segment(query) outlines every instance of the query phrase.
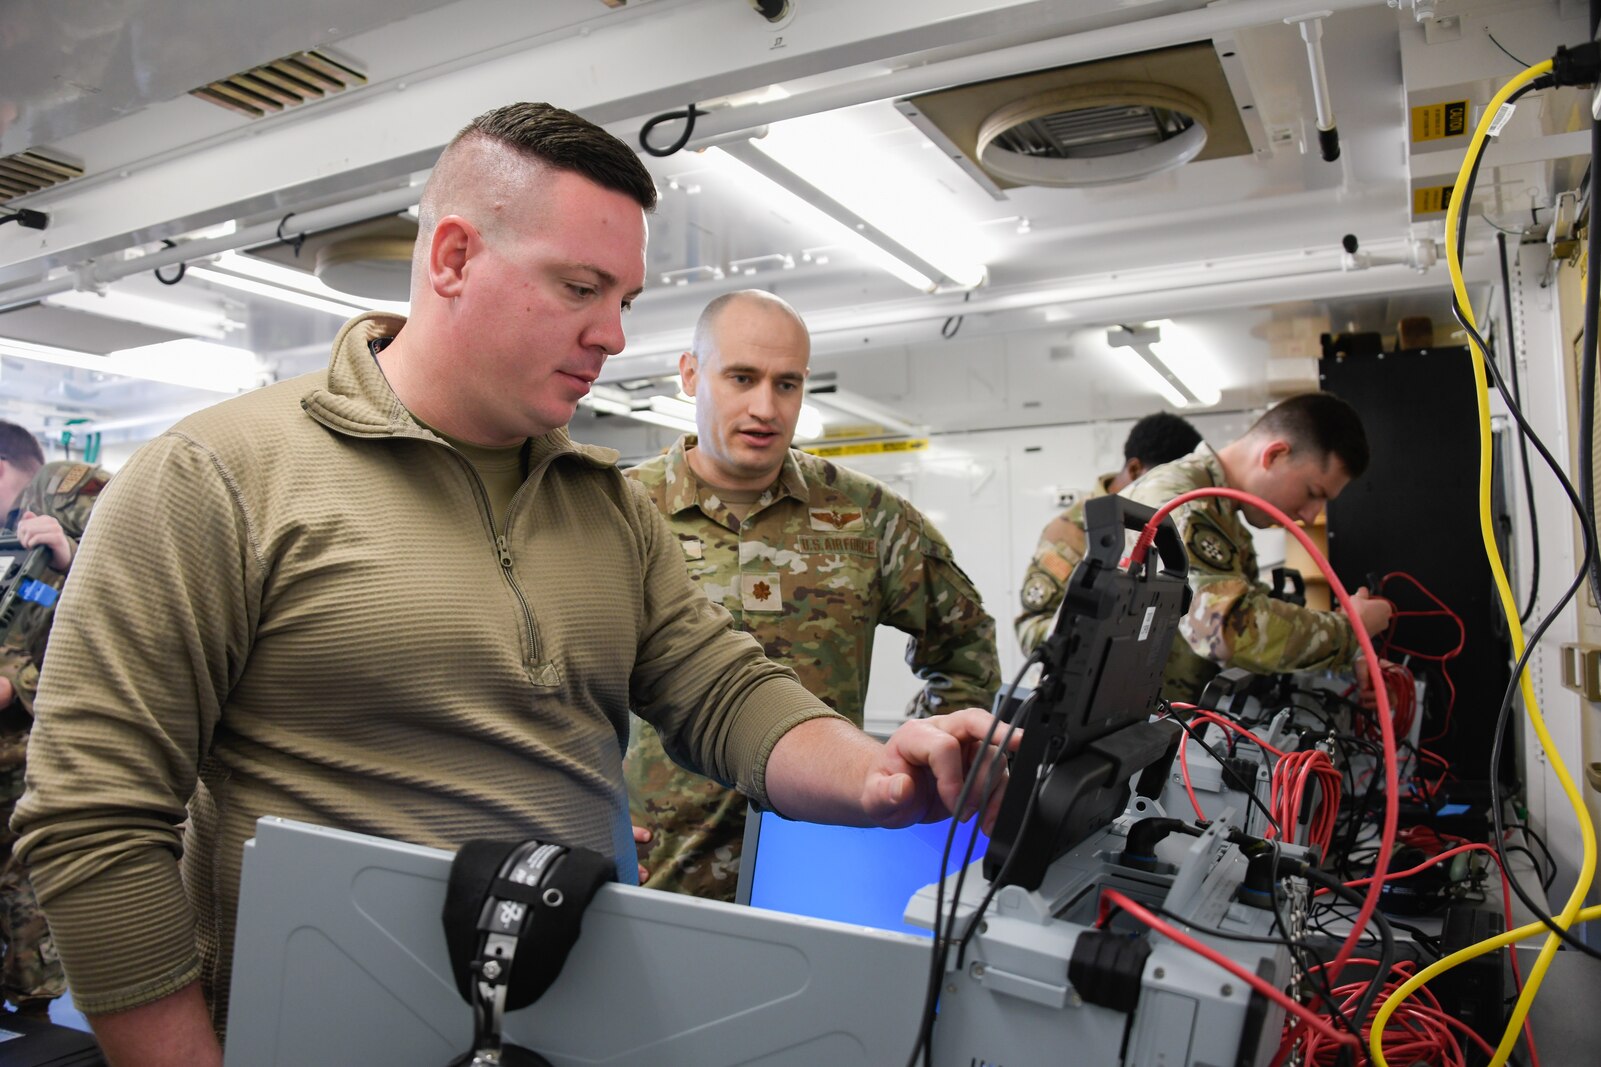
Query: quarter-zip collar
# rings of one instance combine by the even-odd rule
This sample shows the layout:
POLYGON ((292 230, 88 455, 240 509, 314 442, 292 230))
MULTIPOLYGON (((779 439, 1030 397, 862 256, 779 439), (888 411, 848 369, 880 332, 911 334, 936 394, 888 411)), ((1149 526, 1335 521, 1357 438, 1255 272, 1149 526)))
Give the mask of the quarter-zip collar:
MULTIPOLYGON (((352 437, 379 438, 399 437, 434 441, 449 447, 444 439, 416 420, 393 392, 369 346, 375 340, 396 335, 405 324, 405 317, 377 311, 364 313, 346 323, 335 340, 324 386, 315 386, 302 395, 301 407, 309 416, 334 431, 352 437)), ((616 450, 572 442, 564 426, 531 441, 529 475, 561 456, 571 456, 595 468, 614 467, 620 455, 616 450)))

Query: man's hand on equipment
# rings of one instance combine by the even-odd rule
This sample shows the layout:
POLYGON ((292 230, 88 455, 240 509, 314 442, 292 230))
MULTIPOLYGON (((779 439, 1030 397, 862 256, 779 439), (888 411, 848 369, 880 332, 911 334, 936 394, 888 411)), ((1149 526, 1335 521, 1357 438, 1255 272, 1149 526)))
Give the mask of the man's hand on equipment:
POLYGON ((1393 603, 1386 598, 1372 596, 1365 585, 1351 595, 1360 624, 1370 636, 1382 633, 1389 627, 1394 609, 1393 603))
POLYGON ((18 541, 25 547, 30 548, 41 544, 50 550, 51 565, 55 570, 65 573, 70 566, 73 555, 72 543, 56 518, 46 515, 37 515, 30 511, 25 511, 17 525, 18 541))
POLYGON ((1385 669, 1392 665, 1387 661, 1380 658, 1378 671, 1372 671, 1366 658, 1359 658, 1353 666, 1358 690, 1358 701, 1363 708, 1374 711, 1378 707, 1375 689, 1376 681, 1385 677, 1385 669))
MULTIPOLYGON (((993 719, 988 712, 971 707, 951 714, 907 721, 888 739, 868 776, 862 795, 864 812, 874 824, 893 828, 945 818, 954 812, 967 771, 982 758, 983 762, 960 817, 965 819, 976 812, 990 767, 999 754, 998 744, 983 745, 993 719)), ((982 811, 982 826, 986 832, 992 831, 1008 779, 1004 761, 995 769, 992 792, 982 811)), ((1015 751, 1021 741, 1021 731, 1013 733, 1009 750, 1015 751)), ((997 728, 993 740, 998 743, 1008 731, 1004 723, 997 728)))
MULTIPOLYGON (((653 834, 648 828, 632 825, 633 840, 637 844, 647 844, 652 840, 653 834)), ((644 885, 649 877, 649 870, 642 864, 637 864, 639 884, 644 885)))

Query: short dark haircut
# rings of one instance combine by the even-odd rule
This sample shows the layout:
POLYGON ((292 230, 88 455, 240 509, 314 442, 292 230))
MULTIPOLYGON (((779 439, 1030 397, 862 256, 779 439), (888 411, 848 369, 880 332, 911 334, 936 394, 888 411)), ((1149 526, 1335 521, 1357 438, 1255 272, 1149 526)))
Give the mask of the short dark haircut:
POLYGON ((601 186, 628 195, 647 211, 653 210, 658 198, 654 181, 633 150, 606 130, 571 112, 543 102, 519 102, 493 109, 477 117, 453 138, 452 145, 466 137, 478 134, 509 146, 521 154, 556 169, 577 173, 601 186))
POLYGON ((32 432, 12 422, 0 420, 0 458, 31 473, 36 472, 45 462, 45 457, 39 442, 32 432))
POLYGON ((1201 434, 1183 418, 1166 412, 1159 412, 1145 416, 1136 422, 1127 436, 1124 447, 1125 460, 1138 460, 1147 468, 1158 466, 1178 459, 1194 450, 1202 440, 1201 434))
POLYGON ((1355 479, 1364 473, 1370 461, 1369 445, 1360 417, 1350 405, 1333 394, 1324 391, 1292 396, 1273 407, 1251 427, 1250 434, 1264 434, 1287 441, 1293 452, 1309 452, 1324 461, 1331 454, 1339 458, 1349 477, 1355 479))

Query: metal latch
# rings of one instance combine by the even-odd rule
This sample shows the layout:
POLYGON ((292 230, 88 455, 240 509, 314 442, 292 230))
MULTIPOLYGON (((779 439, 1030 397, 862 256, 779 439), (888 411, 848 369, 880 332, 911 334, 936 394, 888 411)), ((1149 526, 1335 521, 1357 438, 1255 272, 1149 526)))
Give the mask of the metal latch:
POLYGON ((1561 665, 1562 683, 1564 687, 1577 691, 1589 701, 1601 701, 1601 646, 1571 643, 1561 645, 1561 665))

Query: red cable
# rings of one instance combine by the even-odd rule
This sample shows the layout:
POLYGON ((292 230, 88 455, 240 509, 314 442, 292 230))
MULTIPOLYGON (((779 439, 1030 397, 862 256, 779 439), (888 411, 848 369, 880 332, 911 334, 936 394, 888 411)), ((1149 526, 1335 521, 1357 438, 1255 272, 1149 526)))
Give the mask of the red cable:
MULTIPOLYGON (((1499 871, 1503 890, 1503 915, 1507 930, 1513 929, 1510 901, 1512 894, 1508 876, 1495 849, 1486 844, 1469 842, 1439 853, 1419 865, 1403 871, 1389 873, 1381 878, 1374 876, 1343 883, 1350 888, 1369 883, 1380 884, 1386 881, 1409 877, 1425 871, 1439 863, 1456 855, 1472 851, 1484 851, 1495 861, 1499 871)), ((1524 1018, 1524 1035, 1529 1048, 1531 1067, 1541 1067, 1529 1020, 1524 1018)), ((1514 975, 1516 988, 1521 995, 1523 983, 1515 949, 1509 956, 1514 975)), ((1314 896, 1329 892, 1320 888, 1314 896)), ((1382 997, 1374 1002, 1382 1003, 1382 997)))
POLYGON ((1394 610, 1390 627, 1385 636, 1384 655, 1398 654, 1437 663, 1448 692, 1444 720, 1438 733, 1422 740, 1426 743, 1440 739, 1449 732, 1456 699, 1456 690, 1447 665, 1449 661, 1459 656, 1465 647, 1466 631, 1462 619, 1414 576, 1406 572, 1397 571, 1384 575, 1380 582, 1379 592, 1393 579, 1405 580, 1437 606, 1437 610, 1415 611, 1394 610), (1394 644, 1394 632, 1397 622, 1403 618, 1436 618, 1451 618, 1458 630, 1458 640, 1454 648, 1439 654, 1423 653, 1394 644))
POLYGON ((1336 1031, 1330 1024, 1306 1007, 1292 999, 1257 975, 1221 953, 1185 934, 1119 891, 1103 887, 1101 901, 1103 908, 1109 904, 1120 908, 1142 923, 1178 944, 1221 967, 1301 1020, 1314 1031, 1337 1043, 1355 1046, 1358 1041, 1353 1035, 1336 1031))
MULTIPOLYGON (((1363 653, 1370 664, 1378 664, 1380 660, 1352 599, 1322 553, 1295 521, 1274 505, 1242 491, 1220 487, 1208 487, 1181 494, 1160 507, 1142 530, 1129 554, 1130 561, 1143 564, 1163 518, 1181 505, 1209 497, 1222 497, 1259 508, 1297 539, 1327 578, 1331 590, 1347 617, 1363 653)), ((1382 871, 1388 868, 1397 827, 1399 787, 1395 738, 1387 686, 1375 685, 1373 689, 1381 732, 1384 773, 1384 813, 1374 870, 1382 871)), ((1378 903, 1383 883, 1375 881, 1370 887, 1349 934, 1330 965, 1329 982, 1335 983, 1357 946, 1378 903)))

